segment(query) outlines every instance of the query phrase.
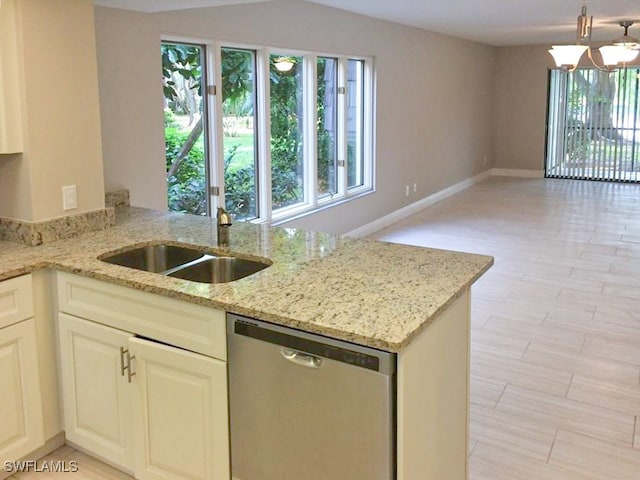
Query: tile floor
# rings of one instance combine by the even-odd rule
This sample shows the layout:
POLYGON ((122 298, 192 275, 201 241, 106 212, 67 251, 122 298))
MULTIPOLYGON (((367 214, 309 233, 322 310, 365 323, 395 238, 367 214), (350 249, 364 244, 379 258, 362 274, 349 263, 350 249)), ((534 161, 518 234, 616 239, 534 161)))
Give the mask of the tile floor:
POLYGON ((6 480, 73 480, 72 477, 76 480, 132 480, 133 478, 83 453, 76 450, 69 446, 64 446, 47 456, 37 462, 37 468, 21 473, 17 473, 6 480))
MULTIPOLYGON (((471 419, 470 432, 470 480, 640 480, 640 185, 493 177, 374 235, 380 240, 494 255, 496 264, 472 289, 471 419)), ((76 474, 17 474, 14 480, 65 478, 119 480, 131 478, 65 446, 50 458, 77 459, 79 470, 76 474)))
POLYGON ((640 480, 640 185, 573 181, 493 177, 376 234, 374 238, 388 241, 494 255, 496 265, 472 288, 470 480, 640 480))

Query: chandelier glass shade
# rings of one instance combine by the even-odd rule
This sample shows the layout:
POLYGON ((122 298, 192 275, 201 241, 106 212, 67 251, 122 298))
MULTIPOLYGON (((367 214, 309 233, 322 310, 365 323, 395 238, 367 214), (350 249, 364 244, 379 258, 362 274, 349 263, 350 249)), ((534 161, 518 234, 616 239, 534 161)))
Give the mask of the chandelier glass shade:
POLYGON ((575 65, 577 66, 581 58, 588 47, 585 45, 581 45, 577 44, 578 45, 553 46, 548 52, 553 56, 555 62, 558 67, 562 67, 564 65, 575 65))
POLYGON ((624 28, 624 35, 615 40, 612 44, 602 46, 598 49, 602 58, 603 65, 598 65, 592 56, 591 39, 593 17, 587 15, 587 6, 583 5, 582 10, 577 22, 577 42, 573 45, 555 45, 548 51, 553 57, 557 67, 569 71, 575 70, 579 64, 585 52, 593 65, 600 70, 609 71, 633 61, 640 52, 640 41, 628 35, 628 29, 634 22, 629 20, 619 21, 620 26, 624 28))

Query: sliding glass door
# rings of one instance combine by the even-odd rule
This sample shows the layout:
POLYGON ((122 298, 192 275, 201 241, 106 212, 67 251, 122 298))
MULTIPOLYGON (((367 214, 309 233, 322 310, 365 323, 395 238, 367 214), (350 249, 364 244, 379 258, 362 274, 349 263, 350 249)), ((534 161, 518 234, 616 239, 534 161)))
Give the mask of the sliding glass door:
POLYGON ((639 103, 640 69, 628 68, 610 72, 590 68, 566 72, 555 70, 550 71, 547 135, 546 176, 550 177, 580 179, 636 182, 640 180, 640 107, 639 103))

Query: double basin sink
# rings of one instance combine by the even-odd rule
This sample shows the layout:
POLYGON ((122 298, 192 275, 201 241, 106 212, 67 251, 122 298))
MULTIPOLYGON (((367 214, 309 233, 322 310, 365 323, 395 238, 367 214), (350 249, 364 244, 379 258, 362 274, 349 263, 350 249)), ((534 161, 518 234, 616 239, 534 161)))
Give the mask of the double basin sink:
POLYGON ((258 272, 271 265, 265 261, 258 261, 227 255, 219 255, 203 252, 195 248, 181 245, 158 244, 137 247, 111 254, 106 254, 97 258, 102 261, 113 264, 140 270, 157 273, 171 277, 203 283, 224 283, 238 280, 258 272))

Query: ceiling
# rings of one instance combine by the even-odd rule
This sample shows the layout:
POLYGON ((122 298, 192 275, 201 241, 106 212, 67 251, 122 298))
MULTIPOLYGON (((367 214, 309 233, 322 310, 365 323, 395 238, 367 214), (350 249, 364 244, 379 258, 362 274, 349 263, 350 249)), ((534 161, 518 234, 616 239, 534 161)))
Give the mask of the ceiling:
MULTIPOLYGON (((578 0, 362 0, 296 0, 321 4, 365 15, 496 46, 559 43, 569 43, 575 40, 576 20, 583 2, 578 0)), ((640 38, 640 0, 589 0, 588 5, 589 14, 594 16, 593 40, 598 41, 609 41, 621 35, 623 31, 617 24, 619 20, 630 19, 639 22, 629 30, 630 35, 640 38)), ((257 0, 94 0, 98 5, 150 12, 247 3, 255 3, 257 0)))

